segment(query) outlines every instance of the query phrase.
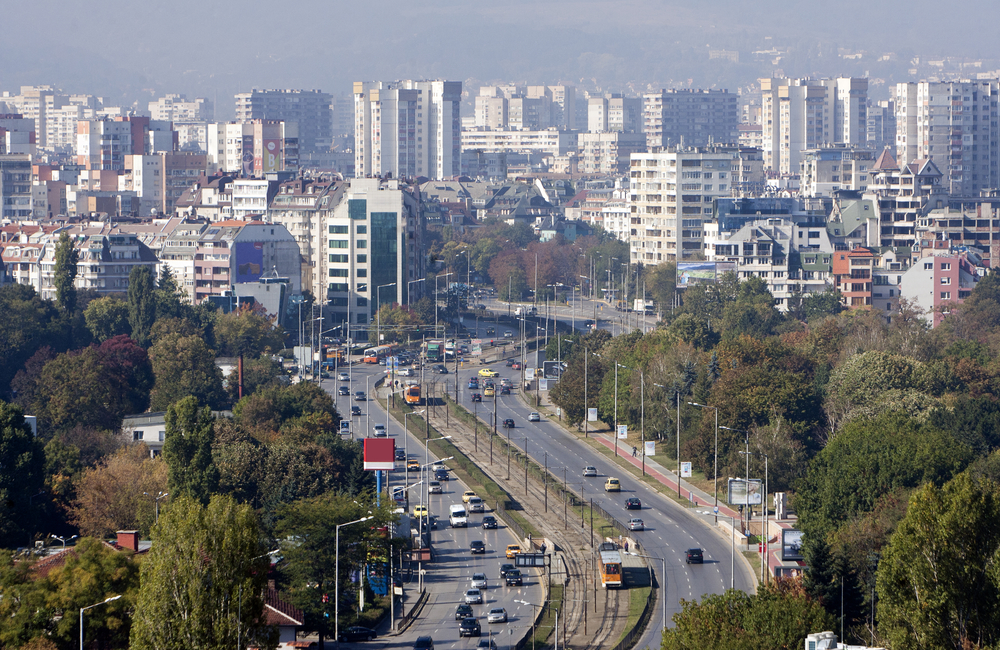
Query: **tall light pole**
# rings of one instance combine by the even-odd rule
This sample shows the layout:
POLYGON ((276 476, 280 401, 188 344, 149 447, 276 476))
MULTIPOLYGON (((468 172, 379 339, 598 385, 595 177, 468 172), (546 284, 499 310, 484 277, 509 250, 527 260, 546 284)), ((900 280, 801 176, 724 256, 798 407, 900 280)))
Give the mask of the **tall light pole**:
POLYGON ((714 508, 716 523, 718 522, 718 433, 719 429, 718 420, 718 408, 693 402, 688 402, 689 405, 701 408, 712 408, 715 412, 715 441, 714 464, 714 497, 715 501, 714 508))
POLYGON ((435 276, 435 291, 434 295, 435 311, 435 338, 437 337, 438 327, 438 281, 440 277, 448 277, 454 273, 451 272, 435 276))
MULTIPOLYGON (((666 579, 665 568, 666 567, 665 558, 643 555, 629 551, 628 554, 648 560, 657 560, 661 561, 662 565, 661 583, 666 579)), ((661 585, 662 617, 662 629, 665 634, 667 628, 666 603, 665 593, 662 589, 662 583, 661 585)))
POLYGON ((335 545, 335 636, 336 642, 339 646, 339 557, 339 534, 340 528, 369 520, 373 518, 369 516, 341 524, 335 525, 335 536, 336 540, 335 545))
POLYGON ((411 293, 411 285, 422 282, 426 282, 426 278, 422 278, 420 279, 407 282, 407 296, 406 303, 408 308, 412 304, 411 293))
MULTIPOLYGON (((681 428, 680 417, 680 393, 678 389, 675 394, 676 399, 677 411, 676 454, 676 460, 677 464, 676 473, 677 495, 679 499, 681 496, 681 473, 680 450, 680 432, 681 428)), ((671 390, 667 386, 654 383, 653 386, 667 390, 671 390)))
POLYGON ((66 543, 78 537, 78 535, 74 535, 70 537, 66 538, 58 536, 59 535, 49 534, 49 537, 58 540, 62 543, 62 550, 66 550, 66 543))
MULTIPOLYGON (((746 468, 745 479, 747 482, 747 494, 749 494, 749 460, 750 456, 749 447, 749 431, 736 429, 720 425, 718 428, 738 433, 743 433, 745 436, 746 450, 745 454, 746 458, 746 468)), ((743 522, 742 517, 742 511, 741 514, 741 526, 743 522)), ((749 504, 748 503, 744 505, 748 508, 749 504)))
POLYGON ((160 490, 155 496, 146 492, 142 493, 146 496, 154 497, 155 515, 155 523, 158 523, 158 504, 161 499, 166 498, 169 494, 160 490))
POLYGON ((393 282, 388 284, 380 285, 377 288, 376 294, 377 326, 377 339, 376 346, 381 345, 380 316, 381 309, 380 292, 381 288, 397 285, 393 282))
POLYGON ((410 416, 419 415, 425 413, 426 408, 419 411, 415 411, 408 413, 404 413, 404 453, 408 459, 407 444, 407 435, 406 418, 410 416))
MULTIPOLYGON (((764 493, 762 497, 761 512, 761 524, 762 528, 761 543, 762 558, 761 567, 761 581, 769 581, 768 541, 769 535, 769 518, 767 506, 768 484, 768 455, 762 452, 753 452, 759 454, 764 457, 765 463, 765 474, 764 493)), ((750 452, 745 452, 749 458, 750 452)))
POLYGON ((104 601, 88 606, 80 608, 79 613, 79 628, 80 650, 84 650, 84 630, 83 619, 85 611, 114 601, 122 597, 120 595, 116 595, 105 599, 104 601))

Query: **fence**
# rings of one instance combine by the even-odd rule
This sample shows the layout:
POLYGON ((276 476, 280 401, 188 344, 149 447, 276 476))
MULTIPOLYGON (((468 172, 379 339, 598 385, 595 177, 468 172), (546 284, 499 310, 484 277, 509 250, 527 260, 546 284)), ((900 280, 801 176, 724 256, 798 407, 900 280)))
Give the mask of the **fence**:
MULTIPOLYGON (((655 602, 657 589, 653 589, 651 585, 643 610, 635 625, 615 647, 611 650, 631 650, 639 640, 645 631, 645 629, 650 620, 655 602)), ((664 597, 661 593, 659 597, 664 597)))
POLYGON ((409 625, 419 614, 427 600, 427 591, 425 589, 421 591, 417 600, 408 612, 403 613, 396 622, 396 633, 399 634, 403 633, 409 625))

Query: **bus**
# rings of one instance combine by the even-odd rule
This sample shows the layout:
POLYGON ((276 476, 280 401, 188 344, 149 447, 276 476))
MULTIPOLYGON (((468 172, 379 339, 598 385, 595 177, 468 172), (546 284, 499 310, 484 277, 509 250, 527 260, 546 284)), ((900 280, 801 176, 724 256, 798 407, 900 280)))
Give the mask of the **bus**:
POLYGON ((422 403, 421 396, 421 388, 419 384, 408 384, 404 390, 404 398, 406 403, 412 405, 418 405, 422 403))
POLYGON ((622 560, 619 550, 600 550, 599 568, 601 583, 604 588, 619 588, 623 586, 622 575, 622 560))
POLYGON ((377 364, 391 354, 392 347, 391 345, 384 345, 370 348, 364 350, 363 363, 377 364))
POLYGON ((441 361, 443 357, 443 348, 442 341, 436 340, 428 341, 425 346, 425 357, 427 362, 432 363, 437 363, 441 361))

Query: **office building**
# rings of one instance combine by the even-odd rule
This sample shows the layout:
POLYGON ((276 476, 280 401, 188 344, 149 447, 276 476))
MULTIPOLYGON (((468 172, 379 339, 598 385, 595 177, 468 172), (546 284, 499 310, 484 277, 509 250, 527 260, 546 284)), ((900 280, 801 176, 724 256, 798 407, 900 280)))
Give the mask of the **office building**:
POLYGON ((355 109, 355 175, 360 178, 391 175, 396 178, 424 177, 441 179, 457 176, 461 171, 461 82, 404 80, 396 82, 355 82, 354 87, 355 109))
POLYGON ((296 130, 300 152, 306 153, 328 151, 332 148, 332 128, 331 95, 317 90, 255 90, 251 92, 236 94, 236 122, 248 122, 260 120, 271 122, 282 121, 296 130))
POLYGON ((653 151, 660 148, 679 145, 688 146, 705 146, 711 144, 736 144, 740 141, 738 96, 725 90, 703 90, 683 89, 679 90, 662 90, 656 93, 648 93, 643 96, 643 128, 646 135, 648 150, 653 151))

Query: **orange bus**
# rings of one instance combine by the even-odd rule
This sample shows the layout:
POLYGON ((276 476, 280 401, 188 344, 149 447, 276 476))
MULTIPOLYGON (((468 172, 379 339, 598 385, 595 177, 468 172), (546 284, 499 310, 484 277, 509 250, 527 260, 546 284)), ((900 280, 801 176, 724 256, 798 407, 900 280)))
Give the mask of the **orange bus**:
POLYGON ((384 345, 366 349, 364 353, 363 360, 364 363, 374 364, 378 363, 390 355, 392 349, 392 345, 384 345))

